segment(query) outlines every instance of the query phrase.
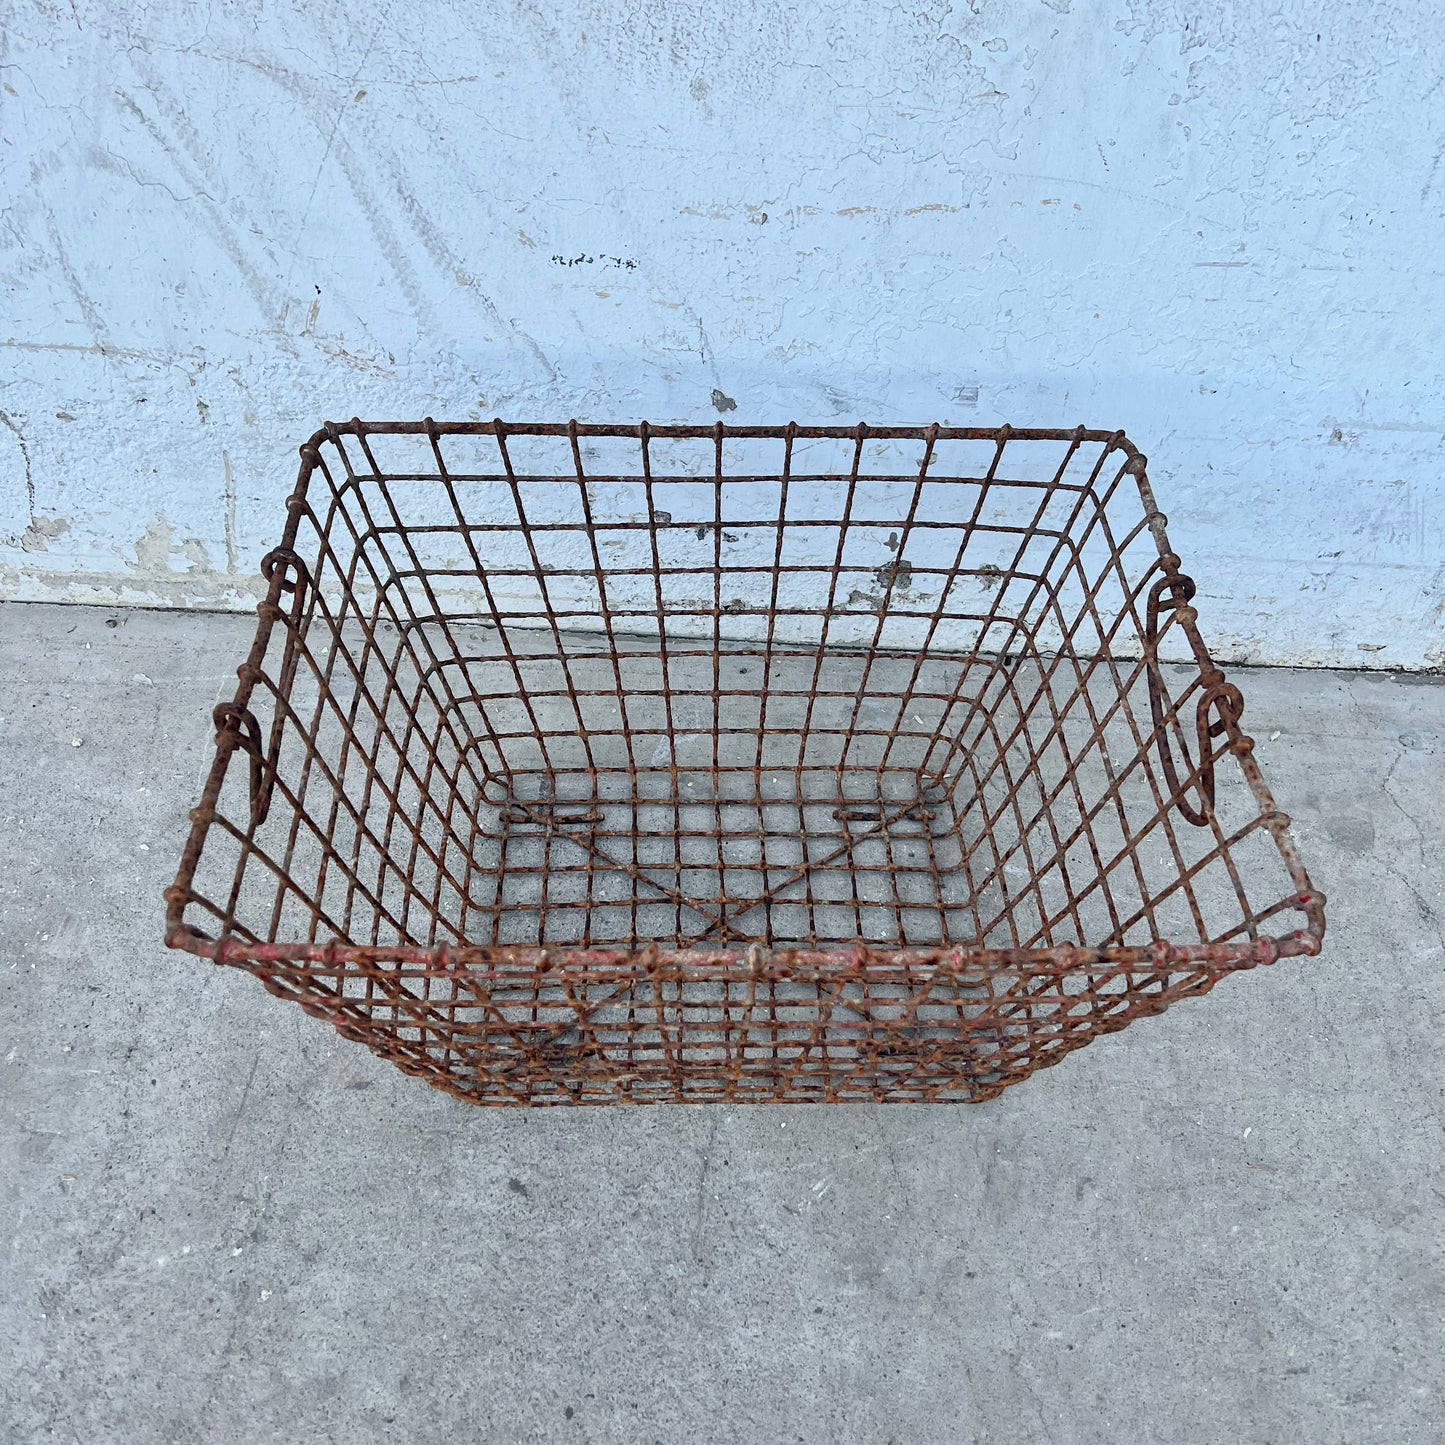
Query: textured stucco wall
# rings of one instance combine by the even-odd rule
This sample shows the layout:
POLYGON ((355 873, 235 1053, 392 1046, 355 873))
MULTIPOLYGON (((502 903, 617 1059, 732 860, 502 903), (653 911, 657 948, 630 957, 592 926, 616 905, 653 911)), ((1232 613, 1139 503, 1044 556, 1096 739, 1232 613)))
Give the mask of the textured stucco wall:
POLYGON ((256 563, 279 527, 298 442, 325 416, 712 419, 735 399, 729 420, 947 420, 958 424, 1123 425, 1147 452, 1176 543, 1200 582, 1206 634, 1229 660, 1420 666, 1445 664, 1445 285, 1445 43, 1431 5, 1348 0, 1338 5, 1089 0, 807 6, 746 1, 519 4, 131 4, 41 0, 10 6, 0 29, 0 278, 0 597, 247 606, 256 563))

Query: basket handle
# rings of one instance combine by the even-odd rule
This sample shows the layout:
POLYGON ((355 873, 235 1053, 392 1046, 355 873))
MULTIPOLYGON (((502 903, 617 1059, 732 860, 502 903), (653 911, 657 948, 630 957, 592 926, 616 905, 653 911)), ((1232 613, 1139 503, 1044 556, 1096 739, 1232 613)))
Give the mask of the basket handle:
MULTIPOLYGON (((238 745, 252 756, 250 791, 253 827, 264 823, 269 811, 285 723, 285 711, 278 705, 271 725, 269 743, 262 751, 260 726, 247 707, 225 703, 214 711, 219 740, 223 733, 236 732, 238 745)), ((276 585, 278 597, 290 594, 289 617, 278 609, 277 614, 285 620, 286 639, 276 688, 278 698, 289 698, 299 662, 299 630, 310 583, 309 569, 294 549, 280 545, 266 554, 259 567, 263 577, 276 585)))
POLYGON ((216 706, 213 711, 217 745, 242 748, 250 758, 249 793, 253 828, 263 823, 269 809, 270 793, 269 778, 274 775, 264 759, 260 727, 254 715, 249 709, 234 702, 226 702, 216 706))
MULTIPOLYGON (((1197 810, 1188 799, 1178 773, 1166 725, 1169 710, 1157 654, 1160 615, 1167 606, 1178 610, 1189 605, 1197 590, 1194 580, 1181 572, 1161 577, 1151 587, 1147 600, 1145 633, 1146 665, 1151 714, 1159 759, 1171 794, 1180 813, 1193 826, 1207 826, 1215 809, 1215 774, 1212 741, 1238 725, 1243 709, 1242 693, 1215 669, 1203 675, 1204 689, 1194 710, 1198 763, 1189 767, 1189 776, 1198 792, 1201 806, 1197 810)), ((1191 762, 1185 749, 1184 762, 1191 762)))

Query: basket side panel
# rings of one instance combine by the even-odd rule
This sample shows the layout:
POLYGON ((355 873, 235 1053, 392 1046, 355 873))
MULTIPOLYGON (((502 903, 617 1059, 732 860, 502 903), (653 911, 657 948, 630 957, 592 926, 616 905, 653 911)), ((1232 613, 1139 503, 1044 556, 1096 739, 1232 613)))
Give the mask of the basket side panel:
POLYGON ((226 769, 191 889, 188 918, 203 930, 250 940, 312 941, 336 936, 357 943, 430 943, 461 940, 459 929, 471 824, 485 772, 468 736, 456 727, 457 703, 441 663, 449 642, 429 635, 403 579, 417 570, 392 519, 365 487, 366 461, 337 439, 320 447, 305 488, 292 498, 289 540, 271 559, 284 584, 263 607, 272 622, 266 649, 241 678, 245 729, 226 769), (258 758, 246 756, 251 726, 259 740, 258 758), (260 772, 260 800, 251 776, 260 772))
POLYGON ((1242 942, 1283 931, 1300 904, 1298 883, 1283 861, 1273 833, 1282 825, 1231 756, 1250 744, 1220 718, 1226 685, 1186 630, 1182 594, 1127 463, 1100 475, 1084 495, 1028 606, 1020 651, 998 679, 992 704, 974 722, 965 766, 961 824, 975 856, 984 943, 1037 949, 1063 943, 1138 946, 1162 940, 1203 943, 1242 942))
POLYGON ((540 972, 535 962, 497 956, 478 968, 326 962, 253 967, 268 987, 404 1069, 469 1102, 492 1105, 693 1102, 978 1102, 1098 1037, 1212 988, 1221 972, 1204 966, 1159 973, 1143 968, 1045 972, 1001 965, 954 971, 842 962, 826 968, 755 969, 724 955, 690 969, 640 957, 601 968, 568 967, 540 972))

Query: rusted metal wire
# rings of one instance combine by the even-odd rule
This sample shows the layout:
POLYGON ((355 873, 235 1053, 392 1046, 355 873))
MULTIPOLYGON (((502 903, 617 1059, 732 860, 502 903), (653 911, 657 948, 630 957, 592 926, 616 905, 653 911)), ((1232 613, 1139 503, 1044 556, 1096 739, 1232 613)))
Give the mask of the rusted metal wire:
POLYGON ((1103 1033, 1210 989, 1227 973, 1319 951, 1325 915, 1241 728, 1243 697, 1210 658, 1140 455, 1120 432, 962 428, 367 424, 326 425, 306 445, 281 544, 265 558, 259 626, 233 699, 216 709, 217 751, 168 902, 167 943, 258 976, 266 988, 451 1094, 488 1104, 692 1101, 982 1100, 1103 1033))

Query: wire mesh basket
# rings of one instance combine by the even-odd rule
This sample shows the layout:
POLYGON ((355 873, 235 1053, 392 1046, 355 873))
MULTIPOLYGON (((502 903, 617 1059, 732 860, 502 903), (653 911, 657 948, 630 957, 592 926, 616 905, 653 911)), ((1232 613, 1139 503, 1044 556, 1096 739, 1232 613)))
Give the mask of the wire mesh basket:
POLYGON ((234 699, 216 709, 216 754, 168 904, 167 943, 257 975, 266 988, 447 1092, 486 1105, 698 1101, 980 1101, 1102 1034, 1209 990, 1227 973, 1320 949, 1325 916, 1240 727, 1242 696, 1212 662, 1138 452, 1120 432, 945 428, 367 424, 327 425, 306 444, 281 543, 262 563, 268 588, 234 699))

